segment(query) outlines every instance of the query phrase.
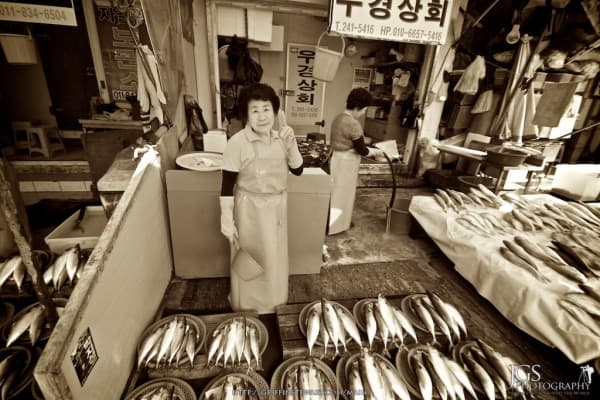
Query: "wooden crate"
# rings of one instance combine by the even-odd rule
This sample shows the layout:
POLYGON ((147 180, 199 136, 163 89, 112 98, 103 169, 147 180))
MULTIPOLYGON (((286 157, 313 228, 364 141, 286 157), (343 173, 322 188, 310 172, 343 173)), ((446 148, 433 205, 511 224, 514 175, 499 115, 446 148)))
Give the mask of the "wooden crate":
MULTIPOLYGON (((298 322, 299 315, 301 311, 308 303, 299 303, 295 304, 284 305, 276 307, 277 319, 282 348, 283 359, 286 360, 292 357, 308 355, 308 348, 306 340, 299 327, 298 322)), ((430 343, 432 338, 430 334, 415 328, 419 343, 430 343)), ((361 299, 347 299, 343 300, 334 300, 345 307, 352 312, 353 307, 361 299)), ((387 301, 395 307, 400 308, 400 302, 406 296, 386 296, 387 301)), ((314 345, 312 355, 316 357, 322 357, 324 348, 322 346, 314 345)), ((383 343, 375 339, 372 350, 379 353, 383 352, 383 343)), ((350 353, 359 349, 358 345, 352 340, 348 346, 350 353)), ((369 346, 366 338, 366 334, 359 330, 364 348, 369 346)), ((334 353, 330 345, 325 358, 331 358, 334 353)), ((447 345, 447 340, 441 336, 437 335, 437 341, 447 345)), ((412 339, 407 338, 408 343, 412 343, 412 339)))
MULTIPOLYGON (((185 366, 181 368, 147 368, 147 376, 152 379, 167 377, 173 377, 188 380, 200 379, 213 377, 219 375, 223 370, 223 368, 214 366, 207 369, 207 355, 208 337, 219 324, 230 318, 238 316, 245 316, 258 318, 258 314, 254 312, 242 312, 238 313, 230 313, 210 315, 202 315, 196 316, 205 323, 207 330, 207 338, 202 349, 195 359, 193 368, 189 368, 189 363, 185 366)), ((246 364, 242 363, 242 369, 246 364)))

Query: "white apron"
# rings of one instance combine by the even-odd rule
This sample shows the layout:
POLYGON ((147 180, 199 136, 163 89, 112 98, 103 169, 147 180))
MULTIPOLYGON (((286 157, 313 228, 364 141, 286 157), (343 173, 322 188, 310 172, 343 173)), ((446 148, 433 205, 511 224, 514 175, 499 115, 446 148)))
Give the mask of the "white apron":
POLYGON ((353 209, 358 178, 358 173, 361 157, 358 153, 352 149, 347 151, 333 151, 330 163, 330 169, 332 181, 332 189, 330 205, 329 222, 329 235, 340 233, 350 228, 353 209))
POLYGON ((254 310, 261 314, 273 313, 276 305, 286 304, 288 299, 288 246, 287 223, 287 185, 288 167, 286 154, 282 146, 270 146, 268 153, 261 156, 257 150, 256 143, 253 143, 254 159, 240 169, 236 185, 235 204, 235 221, 239 234, 240 247, 250 254, 264 269, 264 273, 253 280, 244 281, 235 271, 231 271, 231 306, 234 311, 254 310))

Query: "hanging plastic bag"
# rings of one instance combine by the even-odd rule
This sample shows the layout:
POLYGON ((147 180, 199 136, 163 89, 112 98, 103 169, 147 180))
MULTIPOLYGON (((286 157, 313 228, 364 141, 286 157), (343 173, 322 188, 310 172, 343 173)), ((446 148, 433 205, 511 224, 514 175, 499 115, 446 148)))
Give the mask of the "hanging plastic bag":
POLYGON ((479 88, 479 80, 486 76, 485 61, 482 56, 477 56, 473 61, 464 71, 456 85, 454 90, 465 94, 474 95, 476 94, 479 88))

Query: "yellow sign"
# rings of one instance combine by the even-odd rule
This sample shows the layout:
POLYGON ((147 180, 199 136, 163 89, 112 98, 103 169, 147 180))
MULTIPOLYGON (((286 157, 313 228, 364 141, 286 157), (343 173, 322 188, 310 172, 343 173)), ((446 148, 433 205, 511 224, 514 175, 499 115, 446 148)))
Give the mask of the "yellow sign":
POLYGON ((452 10, 452 0, 330 0, 330 9, 329 13, 330 31, 347 36, 403 42, 408 42, 428 44, 445 44, 452 10))

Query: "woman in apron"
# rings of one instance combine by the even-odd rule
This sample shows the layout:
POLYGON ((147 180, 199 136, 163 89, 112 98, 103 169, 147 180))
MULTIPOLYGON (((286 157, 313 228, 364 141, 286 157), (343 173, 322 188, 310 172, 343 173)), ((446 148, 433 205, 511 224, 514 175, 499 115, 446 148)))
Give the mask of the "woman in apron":
POLYGON ((343 232, 350 228, 361 156, 375 157, 384 153, 380 150, 375 148, 367 148, 364 141, 363 130, 358 120, 366 113, 367 107, 373 100, 368 90, 361 88, 351 90, 346 101, 346 110, 334 119, 331 126, 331 142, 332 154, 330 164, 332 183, 332 189, 330 205, 328 234, 331 235, 343 232))
POLYGON ((287 303, 288 293, 287 183, 288 171, 300 176, 302 172, 303 160, 298 148, 293 131, 290 127, 284 127, 277 131, 272 128, 281 103, 275 92, 269 85, 254 84, 242 89, 239 98, 239 110, 246 127, 235 134, 228 142, 224 152, 223 175, 220 203, 221 207, 221 230, 230 242, 232 260, 230 304, 234 311, 254 310, 262 314, 274 312, 275 306, 287 303))

